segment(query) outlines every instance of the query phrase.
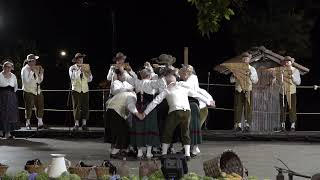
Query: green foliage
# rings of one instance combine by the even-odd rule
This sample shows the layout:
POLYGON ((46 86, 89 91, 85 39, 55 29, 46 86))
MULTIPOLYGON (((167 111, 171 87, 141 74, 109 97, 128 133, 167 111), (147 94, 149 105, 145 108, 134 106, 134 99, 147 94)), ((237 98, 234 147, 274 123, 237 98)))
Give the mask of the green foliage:
POLYGON ((148 180, 152 180, 165 179, 163 174, 161 170, 160 169, 156 171, 148 177, 150 179, 148 180))
POLYGON ((210 38, 210 33, 214 33, 218 31, 220 28, 220 24, 225 20, 229 21, 231 17, 231 16, 235 15, 234 11, 230 8, 232 4, 237 4, 237 5, 241 4, 246 0, 188 0, 191 4, 195 6, 198 11, 197 18, 198 22, 197 24, 198 28, 202 34, 202 36, 206 35, 210 38))
POLYGON ((102 176, 101 180, 108 180, 112 177, 109 175, 106 175, 102 176))
POLYGON ((65 172, 61 174, 62 175, 58 177, 57 180, 81 180, 81 179, 78 175, 74 174, 70 174, 67 172, 65 172))
POLYGON ((26 171, 22 171, 18 173, 13 177, 13 180, 28 180, 28 172, 26 171))
POLYGON ((48 180, 49 178, 48 174, 43 172, 39 173, 38 174, 36 177, 36 180, 48 180))
POLYGON ((6 174, 4 176, 0 178, 2 180, 12 180, 12 177, 6 174))
POLYGON ((259 180, 258 177, 254 176, 250 176, 249 175, 248 180, 259 180))

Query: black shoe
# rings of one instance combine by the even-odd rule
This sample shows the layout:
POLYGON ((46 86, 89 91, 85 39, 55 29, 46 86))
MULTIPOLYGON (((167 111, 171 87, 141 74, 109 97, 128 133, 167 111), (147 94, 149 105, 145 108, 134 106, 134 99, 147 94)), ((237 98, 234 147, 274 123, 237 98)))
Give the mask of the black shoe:
POLYGON ((12 135, 6 138, 7 139, 15 139, 15 136, 12 136, 12 135))
POLYGON ((82 125, 82 127, 81 127, 83 131, 88 131, 89 130, 87 126, 88 125, 82 125))
POLYGON ((236 126, 235 131, 238 132, 242 131, 242 128, 241 127, 237 127, 236 126))
POLYGON ((250 127, 248 126, 246 126, 243 131, 244 132, 250 132, 250 127))
POLYGON ((36 127, 39 129, 47 129, 49 128, 45 125, 41 125, 41 126, 36 127))
POLYGON ((131 148, 127 154, 128 157, 137 157, 138 152, 134 150, 131 150, 131 148))
POLYGON ((285 127, 281 127, 280 130, 280 132, 286 132, 286 131, 285 127))
POLYGON ((76 125, 73 127, 73 131, 79 131, 79 127, 80 126, 76 125))
POLYGON ((186 160, 189 161, 191 160, 191 157, 189 156, 185 156, 186 160))
POLYGON ((115 154, 110 154, 110 159, 118 159, 123 160, 123 158, 127 157, 123 154, 125 153, 119 152, 115 154))
POLYGON ((191 151, 190 155, 192 159, 193 158, 197 156, 197 154, 193 154, 191 151))

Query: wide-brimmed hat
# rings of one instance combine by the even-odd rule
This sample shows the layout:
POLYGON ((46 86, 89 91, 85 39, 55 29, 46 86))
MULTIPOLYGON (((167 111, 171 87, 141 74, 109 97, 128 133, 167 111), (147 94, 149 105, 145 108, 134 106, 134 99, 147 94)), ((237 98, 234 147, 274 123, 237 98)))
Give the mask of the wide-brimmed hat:
POLYGON ((245 52, 241 54, 241 57, 244 58, 245 57, 249 57, 251 60, 252 56, 250 53, 246 52, 245 52))
POLYGON ((150 60, 159 64, 167 64, 171 65, 175 63, 176 62, 176 58, 171 55, 167 54, 162 54, 157 58, 153 58, 150 60))
POLYGON ((85 54, 77 53, 76 52, 74 59, 73 57, 72 62, 74 62, 79 58, 83 58, 87 56, 85 54))
POLYGON ((10 65, 13 69, 14 67, 14 65, 12 61, 10 60, 6 60, 2 63, 2 67, 7 66, 5 65, 10 65))
POLYGON ((295 59, 289 56, 285 56, 283 60, 281 61, 292 61, 290 62, 294 63, 295 59))
POLYGON ((33 54, 31 54, 27 55, 27 58, 25 60, 25 62, 29 62, 34 61, 40 58, 38 57, 40 56, 37 56, 33 54))
POLYGON ((124 59, 124 60, 128 57, 126 56, 121 52, 118 52, 114 58, 113 57, 113 61, 116 61, 120 59, 124 59))

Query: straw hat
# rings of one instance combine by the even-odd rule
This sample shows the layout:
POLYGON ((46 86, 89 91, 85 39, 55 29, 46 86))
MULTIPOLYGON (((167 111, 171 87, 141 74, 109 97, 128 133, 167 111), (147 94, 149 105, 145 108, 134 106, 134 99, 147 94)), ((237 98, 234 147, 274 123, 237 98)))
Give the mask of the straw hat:
POLYGON ((153 61, 159 64, 167 64, 171 65, 175 63, 176 62, 176 58, 171 55, 167 54, 162 54, 157 58, 150 59, 153 61))
POLYGON ((87 56, 85 54, 77 53, 76 52, 74 59, 73 57, 72 62, 77 62, 75 61, 79 58, 83 58, 87 56))
POLYGON ((113 61, 116 61, 120 59, 124 59, 124 60, 128 57, 126 56, 121 52, 118 52, 114 58, 113 57, 113 61))
POLYGON ((29 62, 34 61, 40 58, 38 57, 40 56, 37 56, 33 54, 31 54, 27 55, 27 58, 25 60, 25 62, 29 62))
POLYGON ((289 56, 285 56, 283 60, 281 61, 292 61, 290 62, 294 63, 295 59, 289 56))

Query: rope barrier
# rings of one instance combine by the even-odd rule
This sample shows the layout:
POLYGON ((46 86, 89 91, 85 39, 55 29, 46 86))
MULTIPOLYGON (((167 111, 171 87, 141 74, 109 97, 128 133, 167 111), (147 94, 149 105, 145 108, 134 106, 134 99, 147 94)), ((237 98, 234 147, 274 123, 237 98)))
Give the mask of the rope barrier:
MULTIPOLYGON (((204 86, 211 86, 230 87, 234 87, 234 85, 232 84, 223 84, 209 83, 211 84, 203 83, 199 83, 199 85, 204 86)), ((297 86, 297 88, 306 89, 311 89, 318 90, 318 88, 320 89, 318 85, 314 85, 312 86, 297 86)), ((73 91, 69 89, 65 90, 51 89, 49 90, 41 90, 44 92, 68 92, 73 91)), ((234 109, 232 108, 227 108, 215 107, 217 108, 208 107, 209 109, 225 111, 234 111, 234 109)), ((46 108, 48 109, 44 109, 44 111, 48 111, 63 112, 70 112, 74 110, 58 109, 50 109, 46 108)), ((88 90, 91 92, 103 92, 110 91, 110 88, 106 88, 108 89, 98 89, 88 90)), ((320 113, 304 112, 306 113, 297 113, 295 114, 306 115, 319 115, 320 113)), ((105 110, 90 110, 90 112, 102 112, 105 110)), ((26 108, 20 107, 19 108, 20 110, 24 110, 26 108)), ((22 89, 18 89, 18 91, 22 91, 22 89)), ((273 113, 273 112, 264 112, 267 113, 273 113)), ((34 107, 33 110, 35 110, 34 107)))

